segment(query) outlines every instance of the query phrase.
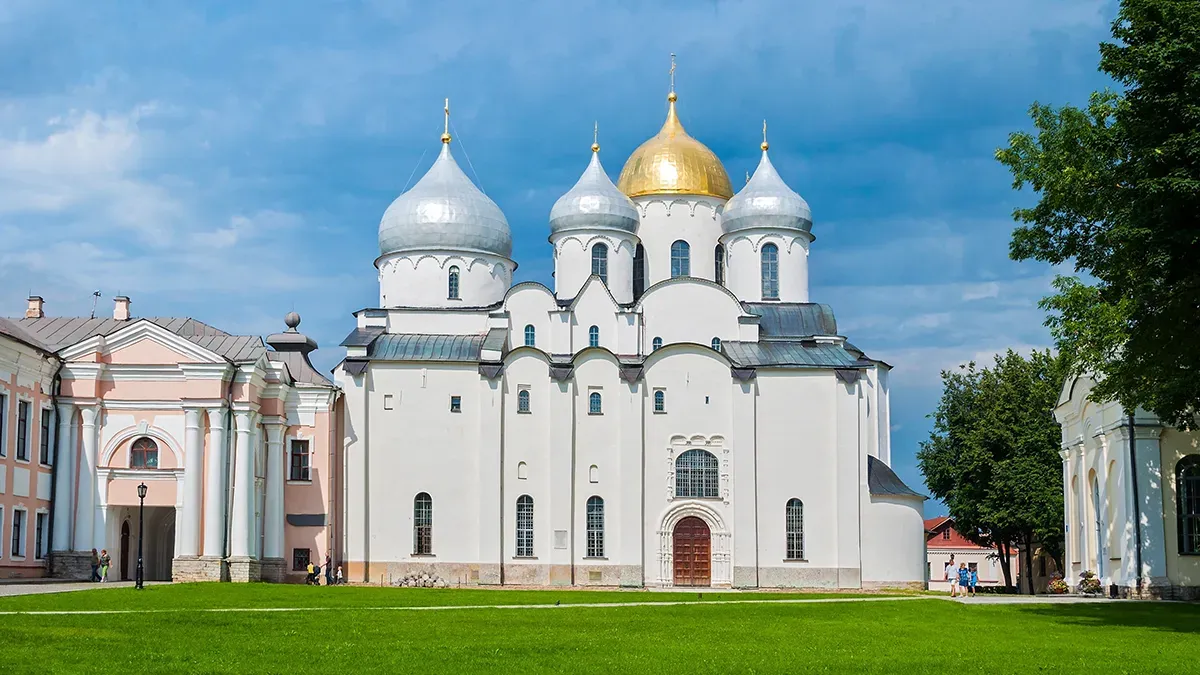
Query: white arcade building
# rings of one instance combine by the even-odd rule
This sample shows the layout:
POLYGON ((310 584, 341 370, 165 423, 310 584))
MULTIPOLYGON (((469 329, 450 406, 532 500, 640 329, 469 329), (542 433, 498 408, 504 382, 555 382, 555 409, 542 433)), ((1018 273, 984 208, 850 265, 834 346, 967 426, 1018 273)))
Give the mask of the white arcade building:
POLYGON ((380 582, 424 572, 452 584, 851 588, 924 584, 923 497, 906 487, 890 469, 888 365, 868 357, 839 334, 831 308, 809 302, 808 271, 812 222, 808 204, 779 177, 762 143, 762 159, 752 178, 736 196, 719 158, 683 130, 672 89, 665 125, 627 160, 616 186, 603 171, 596 144, 583 176, 552 208, 548 229, 555 260, 554 289, 530 281, 512 286, 511 233, 503 212, 458 168, 445 132, 440 155, 418 184, 391 203, 379 226, 380 307, 360 310, 335 379, 345 394, 344 527, 339 544, 350 580, 380 582))

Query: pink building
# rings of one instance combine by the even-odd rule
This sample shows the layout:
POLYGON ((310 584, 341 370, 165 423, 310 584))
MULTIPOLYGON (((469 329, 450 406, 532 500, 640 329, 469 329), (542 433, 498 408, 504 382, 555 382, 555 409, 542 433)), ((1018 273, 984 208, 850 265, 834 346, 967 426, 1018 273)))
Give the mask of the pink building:
MULTIPOLYGON (((109 579, 133 579, 139 526, 143 532, 145 577, 150 580, 278 580, 303 578, 305 564, 335 554, 336 469, 340 464, 338 425, 341 391, 313 368, 307 356, 317 345, 298 331, 299 315, 288 314, 286 331, 266 338, 232 335, 191 318, 133 318, 128 297, 117 297, 111 318, 46 317, 41 298, 31 296, 25 318, 6 321, 26 347, 41 352, 45 374, 11 375, 9 387, 38 407, 42 433, 53 423, 51 450, 36 479, 23 477, 35 499, 12 507, 5 492, 5 523, 11 508, 44 509, 49 515, 29 526, 50 546, 50 571, 54 576, 88 578, 92 549, 108 551, 114 564, 109 579), (139 525, 137 487, 146 484, 144 523, 139 525)), ((13 466, 11 475, 29 467, 13 466)))

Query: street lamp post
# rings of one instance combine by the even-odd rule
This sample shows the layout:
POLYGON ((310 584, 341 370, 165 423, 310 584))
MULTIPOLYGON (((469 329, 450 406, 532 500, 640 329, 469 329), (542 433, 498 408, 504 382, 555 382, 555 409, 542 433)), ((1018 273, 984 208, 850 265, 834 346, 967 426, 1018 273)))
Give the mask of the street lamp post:
POLYGON ((144 589, 143 541, 144 509, 144 502, 148 489, 145 483, 141 483, 137 489, 139 500, 139 522, 137 552, 136 577, 136 589, 144 589))

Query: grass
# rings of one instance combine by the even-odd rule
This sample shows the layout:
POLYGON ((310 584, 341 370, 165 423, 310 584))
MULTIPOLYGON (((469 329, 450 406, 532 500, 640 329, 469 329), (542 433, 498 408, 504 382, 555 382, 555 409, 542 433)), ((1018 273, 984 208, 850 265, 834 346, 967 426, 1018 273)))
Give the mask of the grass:
POLYGON ((830 672, 1124 672, 1193 672, 1200 661, 1200 605, 1121 603, 1066 605, 963 605, 930 598, 823 604, 713 604, 714 599, 784 599, 785 594, 695 594, 558 591, 513 591, 347 588, 214 584, 151 587, 144 591, 113 589, 0 599, 0 612, 75 609, 180 609, 176 612, 82 615, 0 615, 0 661, 8 672, 420 672, 718 673, 823 671, 830 672), (689 600, 688 604, 667 606, 387 611, 380 607, 662 601, 689 600), (253 613, 192 611, 208 607, 338 607, 333 610, 253 613))

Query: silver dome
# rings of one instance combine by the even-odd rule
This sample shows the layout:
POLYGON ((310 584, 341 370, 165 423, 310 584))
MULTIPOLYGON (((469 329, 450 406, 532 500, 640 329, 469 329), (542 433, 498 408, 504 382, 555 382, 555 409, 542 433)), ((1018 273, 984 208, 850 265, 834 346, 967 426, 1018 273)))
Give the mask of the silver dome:
POLYGON ((588 166, 576 184, 554 204, 550 213, 551 234, 574 229, 612 229, 635 233, 639 222, 638 214, 633 202, 613 184, 601 165, 597 151, 594 151, 588 166))
POLYGON ((810 232, 812 224, 811 211, 807 202, 785 184, 769 160, 768 153, 764 148, 759 165, 748 183, 726 203, 722 216, 722 229, 726 233, 755 228, 781 228, 810 232))
POLYGON ((443 249, 487 252, 509 258, 512 252, 512 238, 507 220, 497 205, 477 188, 457 165, 450 151, 449 143, 444 143, 440 154, 430 169, 411 189, 395 199, 384 213, 379 228, 380 255, 408 250, 443 249))

